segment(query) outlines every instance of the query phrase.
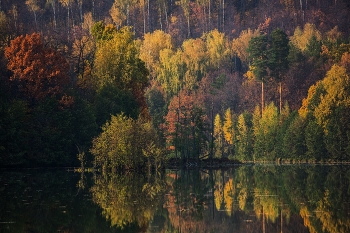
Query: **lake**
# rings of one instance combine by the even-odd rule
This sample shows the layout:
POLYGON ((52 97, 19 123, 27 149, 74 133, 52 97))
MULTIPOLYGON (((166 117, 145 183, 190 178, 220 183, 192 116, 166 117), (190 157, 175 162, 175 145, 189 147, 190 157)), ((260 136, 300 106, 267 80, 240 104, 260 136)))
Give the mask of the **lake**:
POLYGON ((135 173, 115 174, 83 173, 68 171, 64 169, 50 169, 0 170, 0 232, 173 232, 299 232, 316 232, 343 233, 350 232, 350 173, 349 166, 321 165, 244 165, 221 170, 196 169, 190 170, 168 170, 150 175, 135 173))

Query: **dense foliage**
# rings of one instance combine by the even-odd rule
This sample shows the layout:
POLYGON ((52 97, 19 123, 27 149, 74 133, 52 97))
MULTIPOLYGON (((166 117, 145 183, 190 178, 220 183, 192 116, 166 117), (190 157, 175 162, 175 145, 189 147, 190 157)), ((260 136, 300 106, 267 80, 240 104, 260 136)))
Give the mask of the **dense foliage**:
MULTIPOLYGON (((350 65, 349 20, 349 5, 346 0, 309 2, 299 1, 214 1, 103 1, 29 0, 25 2, 4 0, 0 4, 0 66, 0 116, 0 160, 2 166, 52 166, 77 165, 76 154, 90 151, 94 137, 95 144, 105 132, 112 131, 104 140, 109 140, 113 135, 111 116, 124 113, 122 122, 136 121, 140 116, 148 122, 150 131, 156 135, 163 148, 169 149, 170 155, 184 160, 210 157, 237 159, 241 161, 286 159, 339 160, 349 160, 348 80, 350 65)), ((122 155, 126 164, 144 160, 139 147, 138 156, 129 154, 122 155)), ((136 147, 139 139, 133 139, 131 143, 136 147)), ((93 160, 87 152, 89 162, 93 160)))

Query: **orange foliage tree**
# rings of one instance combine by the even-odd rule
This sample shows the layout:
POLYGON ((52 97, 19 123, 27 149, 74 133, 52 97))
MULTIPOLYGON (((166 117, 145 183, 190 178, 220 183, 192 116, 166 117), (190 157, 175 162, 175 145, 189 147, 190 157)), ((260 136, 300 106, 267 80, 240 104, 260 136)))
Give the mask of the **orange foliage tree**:
POLYGON ((63 88, 69 81, 69 76, 66 74, 69 69, 69 65, 64 57, 58 52, 50 48, 46 48, 43 43, 40 34, 34 33, 32 35, 20 36, 11 41, 10 46, 5 49, 5 55, 8 60, 7 68, 13 73, 9 79, 17 84, 21 92, 31 101, 35 101, 42 100, 46 97, 51 96, 57 97, 58 95, 63 96, 62 100, 67 102, 67 96, 63 94, 63 88))
POLYGON ((166 133, 166 137, 171 149, 175 149, 181 153, 182 159, 194 158, 198 158, 201 153, 206 140, 205 134, 207 129, 207 117, 205 113, 201 96, 196 95, 186 90, 180 91, 179 95, 172 98, 168 108, 168 113, 165 117, 165 123, 163 126, 166 133))

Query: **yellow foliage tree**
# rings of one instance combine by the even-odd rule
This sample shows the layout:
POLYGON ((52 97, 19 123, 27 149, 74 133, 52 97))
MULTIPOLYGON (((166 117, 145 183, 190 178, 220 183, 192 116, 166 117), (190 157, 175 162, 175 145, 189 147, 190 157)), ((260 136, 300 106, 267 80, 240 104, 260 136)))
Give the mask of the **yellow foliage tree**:
POLYGON ((237 55, 242 61, 247 63, 249 54, 248 54, 247 50, 249 43, 250 39, 252 38, 260 35, 259 30, 253 30, 248 28, 247 30, 243 30, 240 34, 240 36, 232 41, 231 46, 233 53, 237 55))
POLYGON ((312 37, 315 36, 318 42, 319 41, 322 39, 322 36, 319 30, 317 30, 315 25, 314 24, 306 23, 303 30, 302 31, 300 27, 295 28, 294 35, 290 37, 290 39, 294 46, 300 49, 300 50, 304 52, 307 47, 307 45, 312 37))
POLYGON ((172 49, 173 45, 171 37, 171 35, 159 30, 157 30, 152 33, 146 33, 140 47, 140 59, 144 61, 152 76, 154 77, 156 76, 156 72, 159 67, 160 51, 164 49, 172 49))
POLYGON ((224 118, 224 122, 223 129, 224 137, 227 143, 231 145, 233 144, 234 138, 234 128, 232 116, 231 110, 229 107, 225 112, 224 118))

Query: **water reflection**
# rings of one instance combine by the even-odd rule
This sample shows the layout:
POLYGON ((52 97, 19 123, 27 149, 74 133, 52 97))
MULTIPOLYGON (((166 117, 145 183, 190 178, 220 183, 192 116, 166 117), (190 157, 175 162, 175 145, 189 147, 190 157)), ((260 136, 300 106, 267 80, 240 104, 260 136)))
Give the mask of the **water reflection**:
POLYGON ((240 166, 224 170, 168 170, 164 172, 150 175, 134 173, 122 174, 82 174, 63 171, 0 172, 0 209, 0 232, 285 232, 320 232, 341 233, 350 232, 350 172, 347 166, 269 166, 240 166))

